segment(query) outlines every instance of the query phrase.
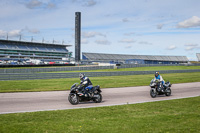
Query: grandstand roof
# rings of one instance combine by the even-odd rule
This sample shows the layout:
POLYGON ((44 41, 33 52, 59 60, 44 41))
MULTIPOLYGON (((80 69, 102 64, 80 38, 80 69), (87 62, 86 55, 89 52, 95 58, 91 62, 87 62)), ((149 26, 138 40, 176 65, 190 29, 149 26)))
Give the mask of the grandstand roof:
POLYGON ((12 43, 17 44, 29 44, 42 45, 56 46, 63 46, 61 47, 65 46, 63 47, 69 47, 73 45, 60 44, 48 43, 31 42, 23 41, 7 40, 4 40, 0 39, 0 43, 10 43, 14 44, 12 43))
POLYGON ((49 52, 53 52, 55 53, 57 52, 61 53, 65 53, 69 51, 65 48, 72 45, 68 45, 54 44, 42 43, 32 42, 16 41, 4 40, 0 40, 0 49, 5 50, 12 50, 29 51, 34 51, 49 52))
POLYGON ((8 58, 12 59, 17 58, 28 58, 47 59, 51 59, 60 58, 58 59, 66 58, 70 57, 70 53, 66 47, 72 46, 70 45, 55 44, 47 43, 29 42, 22 41, 4 40, 0 40, 0 57, 4 58, 4 59, 8 58))
POLYGON ((95 53, 87 53, 83 52, 82 55, 86 57, 89 60, 94 60, 92 61, 101 60, 115 60, 122 61, 130 59, 140 59, 145 60, 162 61, 174 61, 183 62, 187 62, 189 61, 187 57, 185 56, 166 56, 150 55, 132 55, 116 54, 111 54, 95 53))
POLYGON ((200 53, 195 54, 197 55, 198 61, 200 61, 200 53))

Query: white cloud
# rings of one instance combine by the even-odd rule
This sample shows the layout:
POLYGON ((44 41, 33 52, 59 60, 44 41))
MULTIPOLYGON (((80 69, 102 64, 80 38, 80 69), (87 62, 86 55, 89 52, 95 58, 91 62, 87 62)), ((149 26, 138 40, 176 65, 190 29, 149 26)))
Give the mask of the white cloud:
POLYGON ((126 49, 128 49, 132 48, 132 45, 129 45, 125 46, 126 49))
POLYGON ((185 46, 191 46, 195 47, 199 45, 198 44, 194 44, 190 43, 192 44, 185 44, 185 46))
POLYGON ((124 43, 135 43, 136 41, 132 39, 123 39, 117 42, 124 43))
POLYGON ((90 38, 98 36, 101 36, 106 37, 106 35, 99 32, 82 32, 82 37, 85 38, 90 38))
POLYGON ((8 34, 9 37, 17 37, 21 35, 21 30, 11 30, 13 31, 9 31, 8 34))
POLYGON ((122 22, 128 22, 131 21, 127 18, 124 18, 123 17, 122 22))
POLYGON ((86 39, 82 39, 81 42, 81 44, 88 44, 90 42, 86 39))
POLYGON ((140 44, 147 45, 151 45, 153 44, 145 41, 141 41, 141 42, 138 43, 140 44))
POLYGON ((177 48, 175 45, 170 45, 172 46, 167 47, 167 50, 173 50, 177 48))
POLYGON ((7 34, 7 32, 3 30, 0 30, 0 37, 5 37, 7 34))
POLYGON ((193 16, 193 17, 184 21, 177 24, 177 28, 185 28, 196 27, 200 26, 200 18, 196 16, 193 16))
POLYGON ((42 4, 43 3, 37 0, 32 0, 26 4, 26 7, 30 9, 32 9, 40 7, 42 4))
POLYGON ((37 29, 29 29, 29 32, 32 33, 37 34, 41 32, 37 29))
POLYGON ((41 32, 37 29, 30 29, 26 27, 26 28, 18 30, 14 30, 8 31, 0 30, 0 37, 4 37, 8 36, 9 38, 12 37, 19 37, 20 36, 26 31, 30 33, 32 33, 37 34, 41 32))
POLYGON ((56 7, 57 6, 53 3, 48 3, 47 6, 48 9, 52 9, 56 7))
POLYGON ((157 29, 162 29, 164 24, 158 24, 157 27, 157 29))
POLYGON ((36 34, 40 33, 40 30, 39 30, 35 28, 31 29, 27 27, 21 31, 28 31, 30 33, 36 34))
POLYGON ((92 0, 87 0, 85 4, 83 5, 88 7, 96 5, 98 3, 96 1, 92 0))
POLYGON ((94 0, 72 0, 72 2, 75 2, 79 4, 80 2, 82 6, 90 7, 96 5, 98 3, 94 0))
POLYGON ((32 0, 25 4, 26 7, 30 9, 36 9, 41 8, 48 9, 52 9, 56 7, 56 4, 49 2, 48 3, 42 2, 38 0, 32 0))
POLYGON ((200 49, 200 46, 197 44, 185 44, 186 48, 184 49, 187 51, 191 51, 196 49, 200 49))
POLYGON ((95 43, 103 45, 108 45, 112 43, 107 40, 102 39, 104 40, 96 40, 95 43))
POLYGON ((136 34, 134 32, 130 32, 128 33, 124 33, 125 36, 130 36, 136 34))
POLYGON ((0 30, 0 37, 7 37, 5 36, 12 37, 18 37, 22 35, 22 30, 12 30, 8 32, 3 30, 0 30))

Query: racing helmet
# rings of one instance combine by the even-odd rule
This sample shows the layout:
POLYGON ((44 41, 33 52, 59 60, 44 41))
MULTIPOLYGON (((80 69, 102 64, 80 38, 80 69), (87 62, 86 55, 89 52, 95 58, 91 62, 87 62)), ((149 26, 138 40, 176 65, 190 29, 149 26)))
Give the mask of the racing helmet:
POLYGON ((80 80, 84 80, 83 79, 85 76, 85 74, 83 73, 81 73, 79 74, 80 80))
POLYGON ((159 74, 159 72, 155 72, 155 73, 156 78, 159 74))

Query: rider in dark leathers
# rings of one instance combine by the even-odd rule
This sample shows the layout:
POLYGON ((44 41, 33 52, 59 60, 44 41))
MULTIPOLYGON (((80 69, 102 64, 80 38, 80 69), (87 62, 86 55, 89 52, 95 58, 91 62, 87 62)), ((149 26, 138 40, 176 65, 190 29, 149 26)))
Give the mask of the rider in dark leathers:
POLYGON ((90 98, 91 94, 91 90, 93 87, 92 83, 88 77, 86 77, 84 73, 80 73, 79 75, 81 82, 80 84, 83 86, 85 94, 88 94, 90 98))

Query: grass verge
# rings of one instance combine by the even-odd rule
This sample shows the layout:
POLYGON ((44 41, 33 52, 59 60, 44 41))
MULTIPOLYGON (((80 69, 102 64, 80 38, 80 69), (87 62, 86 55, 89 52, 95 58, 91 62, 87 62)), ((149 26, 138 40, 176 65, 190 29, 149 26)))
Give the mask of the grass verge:
POLYGON ((164 132, 166 133, 171 132, 176 133, 200 132, 200 97, 195 97, 193 98, 189 98, 173 100, 146 103, 127 105, 104 107, 93 108, 85 109, 77 109, 57 111, 34 112, 30 113, 6 114, 0 115, 0 133, 14 133, 18 132, 25 133, 30 133, 35 132, 40 133, 56 133, 54 132, 63 133, 85 132, 106 133, 117 133, 148 132, 159 133, 164 132))
POLYGON ((48 72, 40 72, 43 73, 56 73, 71 72, 106 72, 121 71, 153 71, 168 70, 181 70, 196 69, 200 69, 200 66, 154 66, 150 67, 140 67, 128 68, 112 69, 106 69, 92 70, 88 70, 72 71, 64 71, 48 72))
MULTIPOLYGON (((69 90, 72 84, 78 82, 80 82, 78 78, 77 76, 77 78, 73 78, 69 79, 70 78, 64 79, 51 79, 31 80, 20 80, 4 81, 0 81, 0 92, 16 92, 37 91, 48 91, 65 90, 69 90)), ((125 87, 134 86, 147 86, 154 77, 154 75, 131 75, 127 76, 118 76, 98 77, 92 77, 90 78, 94 86, 95 85, 100 85, 102 89, 103 88, 125 87)), ((195 72, 197 73, 177 73, 165 74, 161 74, 165 81, 169 80, 172 84, 179 83, 196 82, 200 82, 200 72, 195 72)))

